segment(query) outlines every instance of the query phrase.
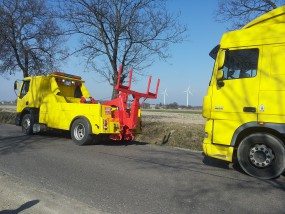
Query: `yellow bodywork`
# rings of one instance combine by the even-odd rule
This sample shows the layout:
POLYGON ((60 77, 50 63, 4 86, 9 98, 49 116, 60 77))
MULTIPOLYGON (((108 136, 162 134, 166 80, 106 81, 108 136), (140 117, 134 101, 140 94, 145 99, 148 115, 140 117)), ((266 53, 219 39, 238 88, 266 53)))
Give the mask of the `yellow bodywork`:
POLYGON ((205 136, 203 144, 203 149, 205 154, 212 157, 232 162, 235 148, 237 144, 236 140, 239 128, 244 127, 248 124, 256 124, 256 128, 261 124, 269 123, 272 124, 285 124, 285 87, 285 6, 282 6, 254 20, 243 27, 242 29, 230 32, 224 34, 220 42, 220 47, 217 55, 212 77, 211 82, 208 88, 203 104, 203 115, 207 120, 205 127, 205 136), (222 51, 248 50, 246 49, 255 49, 258 53, 258 61, 256 73, 252 74, 250 78, 241 78, 223 79, 223 86, 219 85, 217 74, 220 67, 219 62, 222 51))
POLYGON ((17 102, 17 112, 19 113, 23 112, 27 108, 34 108, 39 110, 39 123, 47 125, 47 127, 65 130, 70 130, 72 123, 76 118, 83 117, 89 121, 92 127, 92 134, 115 134, 120 133, 120 124, 118 118, 112 118, 112 107, 106 105, 86 103, 81 103, 80 98, 75 96, 76 91, 76 87, 80 88, 81 95, 89 99, 90 95, 82 80, 70 77, 65 77, 54 74, 51 75, 30 77, 25 78, 20 90, 17 102), (28 81, 29 86, 28 92, 23 93, 24 89, 23 88, 28 81), (59 82, 58 80, 68 81, 68 84, 64 84, 63 82, 59 82), (105 125, 107 121, 108 126, 105 125))

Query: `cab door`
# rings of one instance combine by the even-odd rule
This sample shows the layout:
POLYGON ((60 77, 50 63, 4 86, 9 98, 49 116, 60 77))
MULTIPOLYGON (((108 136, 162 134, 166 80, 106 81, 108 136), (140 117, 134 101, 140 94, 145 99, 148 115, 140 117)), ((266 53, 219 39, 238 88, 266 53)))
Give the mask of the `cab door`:
POLYGON ((258 120, 260 122, 267 122, 283 124, 285 123, 285 98, 284 100, 285 94, 285 59, 285 44, 278 44, 276 45, 269 45, 264 47, 264 52, 263 63, 266 67, 263 72, 261 79, 260 91, 259 98, 259 106, 258 111, 259 109, 258 120))
POLYGON ((219 144, 230 145, 231 140, 235 130, 242 124, 253 121, 257 121, 257 115, 258 99, 260 79, 259 69, 261 64, 259 58, 261 50, 257 48, 251 48, 247 49, 230 49, 226 51, 224 65, 218 73, 224 74, 218 80, 213 83, 213 90, 211 116, 214 122, 213 142, 219 144))
POLYGON ((18 95, 17 102, 17 112, 22 112, 24 108, 29 107, 29 102, 30 96, 29 98, 30 84, 31 80, 29 79, 25 79, 22 84, 20 91, 18 95))

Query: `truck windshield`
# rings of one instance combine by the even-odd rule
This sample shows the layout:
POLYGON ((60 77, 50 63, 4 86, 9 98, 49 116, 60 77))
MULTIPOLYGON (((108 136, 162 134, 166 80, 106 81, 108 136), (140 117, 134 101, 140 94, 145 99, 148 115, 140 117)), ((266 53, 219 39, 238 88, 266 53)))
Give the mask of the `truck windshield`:
POLYGON ((22 98, 28 93, 30 84, 30 80, 25 80, 23 83, 21 90, 20 96, 18 97, 22 98))

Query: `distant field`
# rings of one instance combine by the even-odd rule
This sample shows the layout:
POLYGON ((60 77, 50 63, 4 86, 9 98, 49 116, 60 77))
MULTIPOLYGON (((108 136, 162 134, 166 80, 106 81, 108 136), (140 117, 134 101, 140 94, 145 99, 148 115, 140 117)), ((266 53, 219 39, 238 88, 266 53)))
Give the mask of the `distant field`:
POLYGON ((171 109, 158 109, 152 110, 148 109, 144 109, 141 111, 148 112, 155 112, 170 113, 188 114, 202 114, 202 110, 187 110, 171 109))
POLYGON ((16 105, 1 105, 0 103, 0 111, 11 112, 16 112, 16 105))
POLYGON ((201 125, 205 124, 205 120, 202 116, 202 112, 200 111, 177 110, 176 110, 142 110, 142 116, 143 120, 149 121, 152 122, 171 122, 183 124, 201 124, 201 125))

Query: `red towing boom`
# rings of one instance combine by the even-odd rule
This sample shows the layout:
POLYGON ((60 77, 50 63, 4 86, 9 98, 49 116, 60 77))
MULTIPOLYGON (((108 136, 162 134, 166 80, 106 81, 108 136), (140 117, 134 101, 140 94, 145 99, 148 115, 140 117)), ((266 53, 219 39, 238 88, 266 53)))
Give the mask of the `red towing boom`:
POLYGON ((119 93, 116 98, 110 101, 104 102, 103 104, 112 106, 117 108, 114 112, 114 117, 119 118, 121 130, 119 135, 114 135, 110 136, 111 139, 116 140, 134 140, 134 133, 141 131, 140 107, 141 105, 140 100, 141 98, 150 99, 156 99, 157 97, 160 81, 160 79, 157 80, 156 89, 155 93, 150 92, 150 87, 152 78, 150 75, 149 78, 146 93, 137 92, 130 89, 131 88, 133 69, 130 70, 129 75, 129 81, 127 86, 120 84, 121 80, 122 70, 122 66, 120 66, 118 72, 118 80, 115 89, 119 91, 119 93), (127 107, 128 95, 132 95, 133 99, 130 108, 127 107))

